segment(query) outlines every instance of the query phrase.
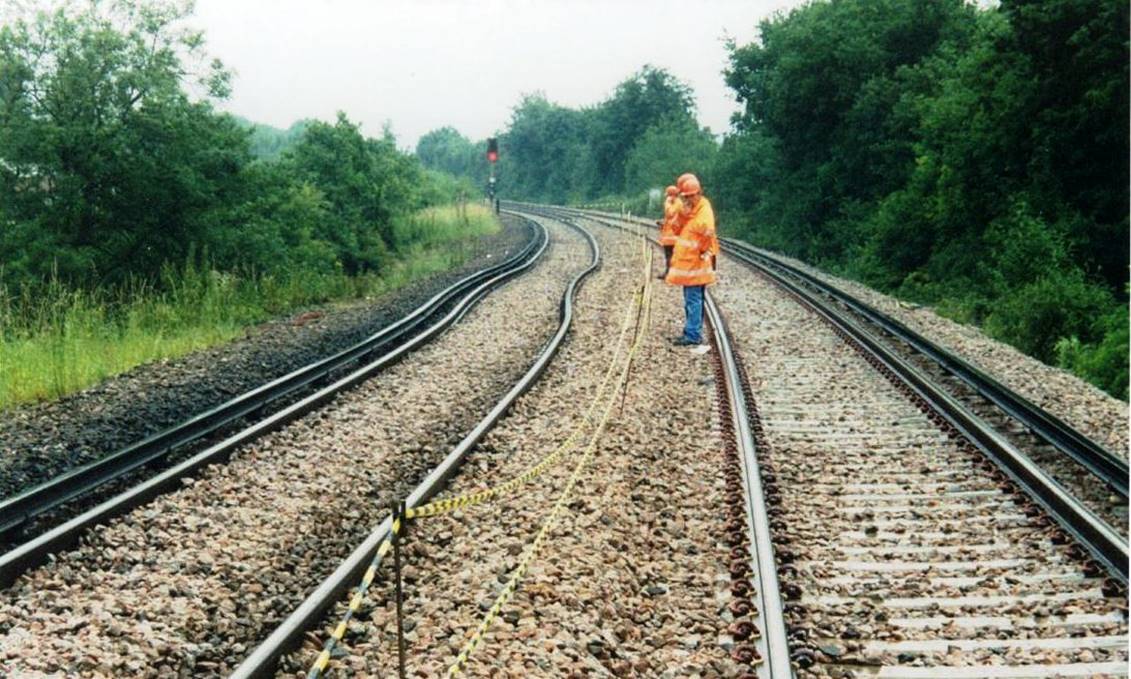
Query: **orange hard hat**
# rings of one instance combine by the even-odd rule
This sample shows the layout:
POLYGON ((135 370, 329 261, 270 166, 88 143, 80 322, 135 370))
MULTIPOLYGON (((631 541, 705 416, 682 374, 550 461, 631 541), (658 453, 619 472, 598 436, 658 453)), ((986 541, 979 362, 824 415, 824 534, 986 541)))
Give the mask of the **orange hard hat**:
POLYGON ((680 195, 688 196, 697 194, 701 192, 701 186, 698 178, 689 173, 680 177, 678 184, 680 195))
POLYGON ((677 188, 684 180, 690 177, 694 177, 693 173, 683 173, 677 178, 676 183, 677 188))
POLYGON ((679 192, 676 186, 668 186, 666 189, 666 196, 676 196, 679 192))

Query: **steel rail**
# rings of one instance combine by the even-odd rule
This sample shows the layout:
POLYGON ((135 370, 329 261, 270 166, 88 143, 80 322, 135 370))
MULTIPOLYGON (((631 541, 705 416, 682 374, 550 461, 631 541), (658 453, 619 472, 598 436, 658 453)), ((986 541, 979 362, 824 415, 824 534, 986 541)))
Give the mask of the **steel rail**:
MULTIPOLYGON (((279 658, 298 647, 307 631, 317 626, 328 609, 336 603, 374 561, 379 546, 392 532, 392 519, 388 516, 279 626, 244 659, 231 675, 231 679, 245 679, 274 676, 279 658)), ((529 369, 445 458, 412 492, 405 500, 405 508, 411 508, 422 505, 443 489, 448 479, 456 473, 465 458, 486 433, 493 428, 517 399, 537 382, 560 347, 572 324, 574 298, 584 279, 599 267, 601 259, 600 247, 588 231, 569 220, 560 220, 580 232, 588 242, 592 254, 590 263, 572 278, 563 294, 559 307, 559 323, 557 331, 542 349, 529 369)), ((528 218, 517 212, 505 210, 524 218, 528 218)))
MULTIPOLYGON (((830 284, 770 253, 733 238, 720 238, 726 253, 734 255, 739 252, 764 262, 769 266, 776 267, 837 301, 936 364, 1023 425, 1062 454, 1076 461, 1125 500, 1129 497, 1129 468, 1128 463, 1063 421, 1004 385, 989 375, 896 320, 830 284)), ((585 214, 589 211, 566 208, 567 212, 585 214)), ((636 223, 652 226, 647 220, 631 219, 636 223)))
MULTIPOLYGON (((1098 517, 1048 474, 992 427, 870 333, 785 274, 778 268, 734 245, 732 240, 724 239, 725 251, 769 277, 859 344, 878 362, 886 366, 936 411, 961 432, 1041 506, 1120 581, 1127 583, 1129 554, 1127 539, 1098 517)), ((608 222, 589 216, 600 223, 608 222)), ((874 315, 881 316, 880 312, 873 310, 874 315)), ((568 210, 572 215, 580 211, 568 210)))
POLYGON ((831 297, 933 361, 1027 427, 1062 453, 1074 459, 1126 500, 1128 496, 1129 470, 1127 462, 1039 406, 1024 398, 974 366, 927 339, 898 321, 797 267, 743 242, 728 238, 722 240, 729 248, 759 259, 790 274, 831 297))
POLYGON ((360 360, 366 359, 407 339, 439 311, 484 281, 523 262, 538 248, 541 235, 535 230, 528 244, 516 254, 502 262, 470 274, 436 294, 407 315, 354 345, 246 392, 210 409, 87 464, 75 468, 23 492, 0 500, 0 536, 10 535, 35 517, 81 497, 145 465, 158 461, 177 449, 208 436, 244 417, 261 411, 272 402, 295 394, 360 360))
POLYGON ((755 674, 761 679, 787 679, 793 677, 788 639, 773 547, 770 524, 746 398, 742 388, 742 377, 724 318, 709 292, 705 297, 706 315, 714 331, 714 339, 724 371, 736 442, 742 465, 748 524, 752 536, 750 562, 752 572, 755 576, 755 594, 763 634, 752 642, 764 661, 755 667, 755 674))
MULTIPOLYGON (((794 675, 774 552, 769 518, 757 456, 757 450, 737 356, 722 312, 709 292, 705 296, 705 315, 713 330, 714 340, 722 366, 745 490, 746 515, 750 536, 750 563, 762 634, 752 641, 763 660, 753 671, 760 679, 792 679, 794 675)), ((627 230, 624 226, 586 215, 588 219, 612 228, 627 230)), ((548 208, 547 213, 554 214, 556 210, 548 208)), ((659 245, 657 241, 649 239, 655 247, 659 245)))
POLYGON ((822 301, 816 295, 756 258, 734 250, 728 253, 759 271, 846 335, 878 363, 884 366, 977 447, 1084 547, 1114 576, 1122 582, 1128 582, 1128 540, 1097 516, 1004 437, 913 366, 841 312, 822 301))
POLYGON ((534 265, 548 246, 548 235, 543 227, 536 225, 536 248, 520 261, 510 260, 510 267, 504 270, 494 269, 494 276, 480 282, 461 299, 440 319, 405 342, 373 361, 356 369, 327 386, 213 445, 170 468, 116 495, 0 556, 0 587, 8 587, 22 573, 46 560, 48 555, 73 545, 84 531, 147 502, 161 494, 177 487, 179 480, 206 466, 226 459, 232 451, 264 434, 275 430, 330 401, 340 393, 359 384, 448 329, 488 292, 534 265))

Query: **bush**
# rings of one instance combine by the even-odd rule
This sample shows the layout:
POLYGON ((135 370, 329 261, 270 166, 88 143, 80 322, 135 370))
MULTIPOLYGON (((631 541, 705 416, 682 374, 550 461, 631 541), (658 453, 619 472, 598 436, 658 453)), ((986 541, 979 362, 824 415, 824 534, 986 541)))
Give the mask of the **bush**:
POLYGON ((1111 294, 1103 287, 1085 280, 1083 273, 1078 268, 1065 271, 1052 271, 1036 281, 1016 288, 1001 297, 987 319, 986 328, 992 335, 1047 363, 1053 363, 1057 342, 1066 337, 1078 337, 1086 343, 1098 340, 1095 320, 1105 315, 1117 305, 1111 294))
POLYGON ((1129 364, 1127 348, 1130 342, 1128 307, 1120 307, 1097 321, 1102 337, 1099 341, 1093 344, 1085 344, 1077 337, 1062 338, 1056 345, 1057 365, 1069 370, 1109 393, 1126 400, 1128 396, 1128 380, 1129 364))

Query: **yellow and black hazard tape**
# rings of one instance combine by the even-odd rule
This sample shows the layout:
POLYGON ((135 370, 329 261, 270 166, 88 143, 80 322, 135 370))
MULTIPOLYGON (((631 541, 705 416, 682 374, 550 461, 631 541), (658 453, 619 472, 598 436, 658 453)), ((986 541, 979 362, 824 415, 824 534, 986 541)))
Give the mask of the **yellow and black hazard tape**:
POLYGON ((307 674, 307 679, 319 679, 328 666, 334 648, 343 638, 349 622, 360 608, 367 592, 377 575, 377 567, 382 559, 392 550, 394 541, 398 539, 404 522, 401 517, 394 512, 392 516, 391 533, 379 546, 376 554, 351 598, 345 613, 325 643, 323 649, 317 657, 307 674))
POLYGON ((643 303, 642 291, 638 291, 628 305, 618 338, 614 355, 587 410, 565 441, 556 449, 518 476, 504 483, 491 488, 455 497, 437 500, 424 505, 406 510, 406 518, 413 519, 443 515, 464 508, 480 504, 512 492, 526 484, 557 464, 565 454, 574 448, 584 426, 591 421, 592 414, 599 403, 613 373, 617 361, 620 357, 627 333, 632 324, 633 312, 643 303))
MULTIPOLYGON (((333 631, 308 672, 307 679, 320 679, 328 667, 334 649, 344 636, 350 621, 360 608, 369 589, 376 578, 378 564, 393 549, 393 542, 398 539, 405 523, 410 519, 447 513, 459 508, 481 503, 511 491, 535 478, 558 461, 563 454, 574 447, 576 439, 600 401, 622 351, 625 337, 635 312, 638 319, 642 313, 647 317, 651 308, 651 277, 652 253, 648 248, 644 270, 644 281, 628 305, 613 357, 586 413, 562 446, 518 477, 493 488, 459 497, 441 500, 416 508, 405 508, 403 517, 393 513, 391 536, 383 541, 350 600, 347 610, 333 631)), ((449 670, 449 676, 456 675, 478 645, 503 605, 510 599, 549 531, 556 522, 564 503, 596 447, 597 441, 607 422, 618 392, 622 386, 644 333, 638 333, 630 350, 618 383, 581 459, 570 478, 566 487, 504 591, 496 601, 474 636, 464 648, 456 662, 449 670)))
MULTIPOLYGON (((555 525, 581 474, 592 458, 601 435, 617 401, 616 394, 625 383, 634 357, 646 333, 639 333, 628 355, 618 381, 618 389, 613 391, 600 421, 592 435, 584 453, 574 469, 563 491, 518 565, 469 640, 465 643, 456 659, 448 669, 447 677, 457 677, 463 670, 472 655, 482 642, 486 634, 501 610, 517 590, 519 582, 526 573, 549 533, 555 525)), ((650 302, 651 291, 650 266, 646 270, 648 278, 643 285, 643 303, 639 313, 644 313, 644 309, 650 302)))

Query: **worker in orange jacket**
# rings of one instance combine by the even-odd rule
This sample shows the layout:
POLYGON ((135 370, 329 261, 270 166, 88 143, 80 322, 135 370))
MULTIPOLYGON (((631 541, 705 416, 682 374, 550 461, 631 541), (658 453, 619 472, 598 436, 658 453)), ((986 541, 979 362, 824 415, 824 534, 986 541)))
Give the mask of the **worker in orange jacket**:
POLYGON ((683 205, 676 186, 667 186, 664 204, 664 219, 657 223, 661 226, 659 242, 663 249, 665 258, 665 271, 659 276, 660 280, 665 278, 669 269, 674 248, 679 231, 680 223, 683 211, 683 205))
POLYGON ((717 281, 715 272, 719 248, 712 205, 702 194, 700 182, 694 175, 684 174, 677 182, 680 197, 685 207, 681 225, 665 281, 683 287, 686 320, 683 335, 673 341, 679 346, 702 345, 702 322, 705 287, 717 281))

